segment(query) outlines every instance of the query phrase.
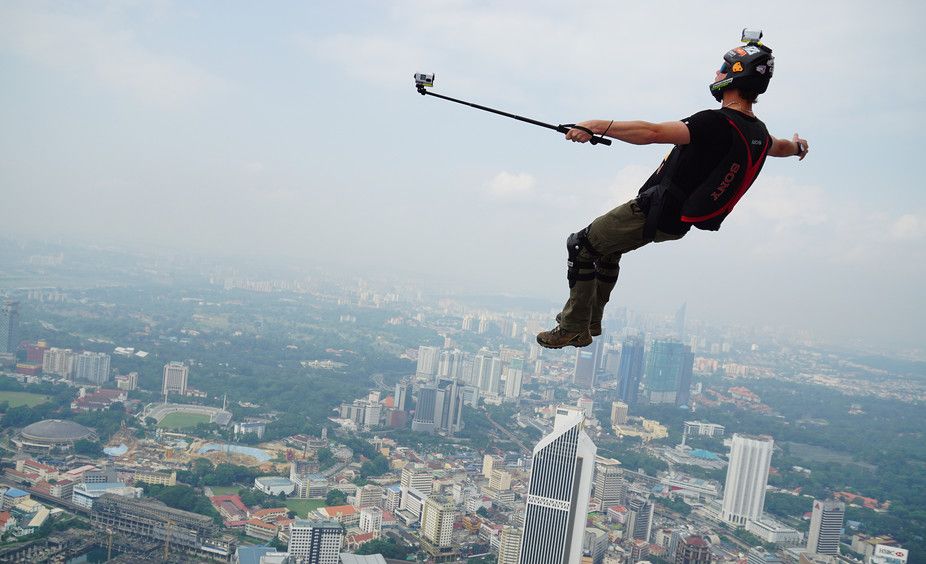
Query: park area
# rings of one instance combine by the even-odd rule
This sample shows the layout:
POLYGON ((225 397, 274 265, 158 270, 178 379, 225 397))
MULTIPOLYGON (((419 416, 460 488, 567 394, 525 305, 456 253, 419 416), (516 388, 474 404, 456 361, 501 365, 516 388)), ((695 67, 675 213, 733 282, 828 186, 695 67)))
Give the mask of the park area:
POLYGON ((51 397, 44 395, 26 392, 10 391, 2 391, 0 394, 0 403, 7 403, 11 407, 18 407, 23 406, 32 407, 50 401, 51 397))
POLYGON ((157 425, 159 428, 172 429, 177 429, 192 428, 201 423, 209 424, 211 418, 207 415, 201 414, 174 412, 163 417, 157 425))

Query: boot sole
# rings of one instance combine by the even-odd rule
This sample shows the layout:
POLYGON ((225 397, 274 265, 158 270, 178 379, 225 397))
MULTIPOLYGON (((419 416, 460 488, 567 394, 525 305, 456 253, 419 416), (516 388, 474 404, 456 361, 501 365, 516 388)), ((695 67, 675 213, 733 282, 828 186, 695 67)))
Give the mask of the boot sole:
POLYGON ((582 348, 590 345, 594 341, 590 340, 587 342, 578 343, 574 342, 568 342, 558 346, 543 342, 538 336, 536 339, 537 343, 541 346, 548 349, 560 349, 571 346, 578 348, 582 348))

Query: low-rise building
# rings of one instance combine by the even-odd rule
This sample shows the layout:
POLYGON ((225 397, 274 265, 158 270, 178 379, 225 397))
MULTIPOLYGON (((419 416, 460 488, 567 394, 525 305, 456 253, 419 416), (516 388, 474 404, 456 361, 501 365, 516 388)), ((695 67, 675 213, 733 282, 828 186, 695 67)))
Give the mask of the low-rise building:
POLYGON ((764 514, 758 521, 748 521, 746 530, 766 542, 778 544, 784 546, 797 546, 802 544, 803 540, 803 535, 798 531, 781 523, 764 514))
POLYGON ((272 523, 268 523, 256 518, 253 518, 246 521, 245 526, 245 534, 252 537, 260 539, 265 541, 269 541, 276 537, 278 532, 278 526, 272 523))
POLYGON ((246 520, 249 515, 249 511, 238 495, 224 495, 220 496, 214 496, 210 498, 212 504, 226 522, 233 522, 246 520))
POLYGON ((108 483, 83 483, 74 485, 72 490, 71 501, 80 506, 88 509, 92 509, 94 501, 107 493, 124 497, 138 499, 142 497, 143 489, 139 487, 131 487, 119 482, 110 482, 108 483))
POLYGON ((345 527, 349 527, 359 524, 360 514, 358 510, 353 505, 343 505, 339 506, 331 506, 319 508, 316 512, 322 520, 333 520, 338 522, 345 527))
POLYGON ((276 496, 280 494, 289 495, 294 492, 295 486, 293 482, 287 478, 278 476, 264 476, 255 478, 254 484, 257 489, 267 494, 276 496))
POLYGON ((176 471, 171 471, 170 473, 153 471, 136 470, 133 475, 133 481, 155 485, 172 486, 176 485, 176 471))

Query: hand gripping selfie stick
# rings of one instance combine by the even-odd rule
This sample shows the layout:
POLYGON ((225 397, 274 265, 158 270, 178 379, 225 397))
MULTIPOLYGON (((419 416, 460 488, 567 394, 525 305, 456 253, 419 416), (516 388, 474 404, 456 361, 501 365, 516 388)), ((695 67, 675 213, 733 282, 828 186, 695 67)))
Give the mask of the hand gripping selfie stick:
POLYGON ((422 95, 428 95, 499 115, 560 132, 565 133, 572 129, 578 129, 592 136, 589 142, 594 145, 611 145, 611 140, 607 139, 602 136, 596 136, 590 129, 574 124, 565 124, 555 125, 547 123, 469 102, 432 92, 425 88, 432 87, 434 82, 434 74, 416 73, 414 76, 418 93, 422 95))

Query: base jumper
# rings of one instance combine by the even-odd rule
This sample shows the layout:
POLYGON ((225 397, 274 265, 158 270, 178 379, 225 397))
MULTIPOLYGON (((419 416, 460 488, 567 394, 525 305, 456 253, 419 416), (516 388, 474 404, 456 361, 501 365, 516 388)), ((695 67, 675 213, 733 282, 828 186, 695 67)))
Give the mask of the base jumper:
POLYGON ((588 226, 567 238, 567 276, 570 293, 563 310, 556 317, 557 327, 537 334, 537 342, 546 348, 585 347, 600 333, 603 312, 618 278, 620 256, 649 243, 680 239, 693 227, 715 231, 758 176, 767 156, 804 158, 810 149, 807 141, 795 133, 791 140, 773 138, 751 109, 758 96, 766 91, 774 70, 772 50, 760 42, 761 32, 743 31, 743 46, 728 50, 709 90, 722 107, 701 111, 680 121, 653 123, 636 121, 589 120, 578 124, 565 135, 567 140, 583 143, 593 139, 589 132, 637 145, 670 144, 675 146, 633 199, 597 218, 588 226))

